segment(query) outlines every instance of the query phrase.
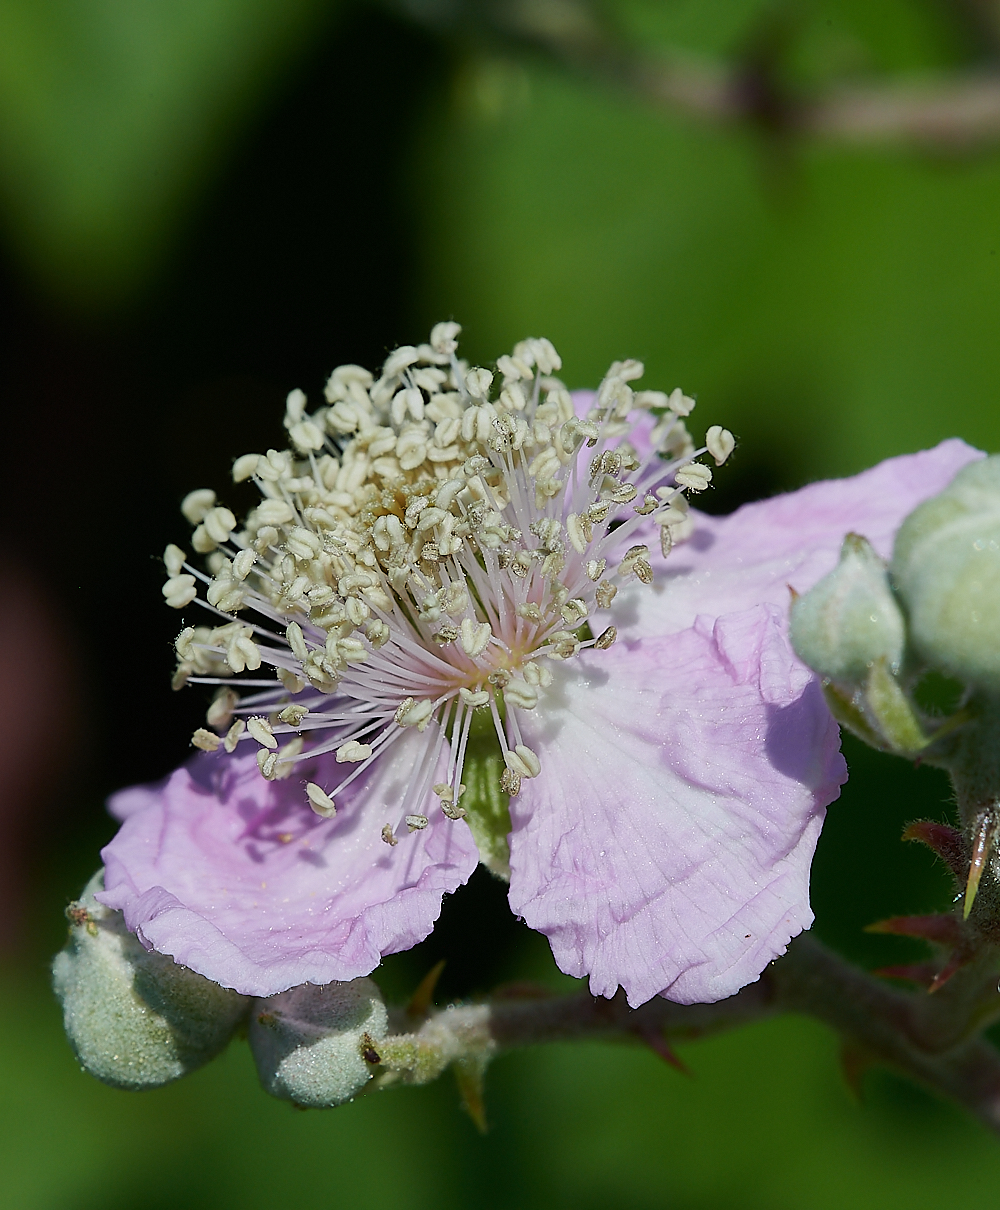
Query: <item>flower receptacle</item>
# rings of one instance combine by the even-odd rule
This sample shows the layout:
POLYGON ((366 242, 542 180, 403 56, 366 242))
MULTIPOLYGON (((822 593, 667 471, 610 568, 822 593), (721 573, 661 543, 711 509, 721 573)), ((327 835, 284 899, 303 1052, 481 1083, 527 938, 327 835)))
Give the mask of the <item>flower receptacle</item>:
POLYGON ((372 1067, 381 1060, 376 1047, 388 1030, 388 1016, 378 986, 366 977, 347 982, 334 982, 324 985, 305 984, 253 1003, 250 1018, 249 1041, 263 1087, 272 1095, 311 1108, 333 1107, 351 1100, 372 1080, 372 1067))

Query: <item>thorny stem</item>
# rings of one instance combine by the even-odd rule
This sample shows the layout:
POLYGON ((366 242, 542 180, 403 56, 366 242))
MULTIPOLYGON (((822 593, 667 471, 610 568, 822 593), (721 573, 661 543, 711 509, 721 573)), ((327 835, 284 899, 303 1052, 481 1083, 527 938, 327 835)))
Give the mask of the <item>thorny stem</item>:
POLYGON ((759 981, 720 1003, 683 1006, 658 998, 632 1011, 621 995, 608 1001, 584 993, 561 997, 499 998, 485 1004, 452 1006, 428 1016, 416 1031, 391 1036, 378 1044, 377 1086, 428 1082, 450 1065, 481 1070, 500 1052, 545 1042, 591 1038, 658 1043, 699 1038, 784 1012, 800 1012, 824 1022, 865 1055, 867 1062, 888 1066, 962 1105, 1000 1134, 1000 1052, 982 1038, 969 1036, 969 1030, 981 1027, 983 993, 990 992, 994 1014, 1000 1008, 995 961, 985 970, 959 973, 976 984, 977 994, 952 993, 947 999, 903 992, 846 962, 808 935, 794 940, 786 956, 769 968, 759 981))
POLYGON ((444 7, 421 0, 407 0, 407 15, 432 26, 445 25, 459 31, 470 31, 543 54, 566 69, 603 81, 634 95, 650 105, 716 125, 749 127, 846 144, 908 144, 929 149, 961 149, 1000 140, 1000 73, 993 53, 973 70, 864 85, 846 82, 810 96, 796 95, 783 80, 782 59, 796 31, 794 16, 775 20, 773 14, 731 63, 711 62, 681 51, 649 55, 603 21, 596 6, 584 0, 528 0, 524 3, 480 4, 469 0, 444 7))

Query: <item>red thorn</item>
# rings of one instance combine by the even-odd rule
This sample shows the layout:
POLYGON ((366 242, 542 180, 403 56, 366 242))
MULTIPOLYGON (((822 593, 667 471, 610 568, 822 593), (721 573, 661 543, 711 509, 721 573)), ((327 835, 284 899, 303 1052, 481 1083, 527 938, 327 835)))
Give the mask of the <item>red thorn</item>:
POLYGON ((954 915, 936 913, 922 916, 899 916, 872 923, 865 928, 865 932, 889 934, 913 937, 950 947, 957 947, 963 944, 964 936, 961 923, 954 915))
POLYGON ((885 978, 905 980, 928 989, 938 975, 936 964, 929 962, 894 965, 879 968, 873 971, 875 975, 885 978))
POLYGON ((903 832, 903 839, 919 841, 933 850, 949 867, 957 878, 962 880, 966 878, 969 866, 969 851, 967 843, 961 832, 945 824, 926 820, 911 822, 903 832))
POLYGON ((675 1053, 663 1035, 654 1030, 642 1031, 639 1035, 642 1041, 647 1045, 663 1060, 680 1073, 689 1077, 693 1077, 693 1072, 675 1053))
POLYGON ((474 1062, 458 1060, 454 1066, 456 1079, 463 1105, 479 1133, 483 1135, 487 1134, 487 1126, 483 1093, 483 1072, 481 1067, 474 1062))
POLYGON ((445 960, 441 959, 434 965, 415 990, 406 1008, 407 1015, 412 1018, 419 1018, 425 1016, 431 1007, 434 992, 436 985, 445 966, 445 960))
POLYGON ((963 966, 970 960, 968 956, 957 953, 951 957, 946 965, 936 976, 928 988, 928 995, 936 992, 963 966))

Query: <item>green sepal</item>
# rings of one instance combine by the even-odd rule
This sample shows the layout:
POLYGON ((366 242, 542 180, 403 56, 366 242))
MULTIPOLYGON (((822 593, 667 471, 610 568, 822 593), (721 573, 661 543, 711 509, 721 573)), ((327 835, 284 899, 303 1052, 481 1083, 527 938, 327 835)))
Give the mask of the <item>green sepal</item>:
POLYGON ((882 738, 869 723, 863 712, 855 703, 853 699, 834 684, 828 681, 823 683, 822 689, 828 707, 836 722, 870 746, 879 749, 884 749, 885 744, 882 738))
POLYGON ((907 697, 889 668, 887 660, 883 657, 872 664, 864 688, 864 699, 867 709, 892 751, 900 754, 917 753, 926 748, 930 740, 924 733, 907 697))
POLYGON ((468 824, 479 850, 481 862, 495 875, 506 881, 510 878, 508 837, 511 827, 508 796, 500 789, 500 781, 505 766, 490 711, 480 709, 473 713, 462 776, 466 788, 460 799, 460 805, 465 811, 468 824))

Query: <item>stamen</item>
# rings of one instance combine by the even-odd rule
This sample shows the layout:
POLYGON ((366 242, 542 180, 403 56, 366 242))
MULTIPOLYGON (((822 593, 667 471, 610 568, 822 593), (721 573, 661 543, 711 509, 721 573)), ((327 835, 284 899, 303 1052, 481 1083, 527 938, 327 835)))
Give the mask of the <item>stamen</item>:
POLYGON ((189 493, 181 506, 208 572, 189 565, 180 546, 166 547, 164 598, 176 610, 198 605, 209 621, 178 636, 175 684, 206 683, 220 688, 192 742, 205 750, 233 752, 246 735, 258 743, 257 764, 266 779, 286 777, 305 759, 330 753, 353 769, 331 793, 307 782, 306 797, 318 815, 410 728, 421 734, 436 720, 384 842, 395 846, 397 829, 422 830, 428 796, 434 792, 451 820, 461 818, 462 772, 474 709, 490 707, 504 763, 501 786, 510 795, 541 769, 539 757, 521 741, 519 711, 540 709, 553 674, 548 663, 606 650, 618 635, 614 625, 584 643, 578 632, 595 610, 608 610, 625 579, 651 584, 654 569, 646 545, 625 546, 647 518, 658 525, 663 555, 691 529, 683 492, 707 488, 713 472, 695 459, 707 452, 720 465, 733 450, 733 435, 714 425, 697 451, 683 423, 695 404, 681 392, 634 392, 629 384, 644 372, 638 361, 615 362, 587 416, 577 415, 571 395, 555 377, 562 364, 549 341, 529 339, 497 362, 497 383, 490 368, 467 368, 457 357, 458 324, 436 325, 429 345, 402 347, 389 356, 378 379, 358 366, 340 366, 325 385, 325 404, 310 413, 302 391, 289 392, 284 413, 291 449, 240 456, 233 465, 233 482, 254 481, 262 499, 241 524, 209 488, 189 493), (655 452, 641 460, 627 441, 634 411, 656 408, 655 452), (279 751, 276 733, 298 732, 279 751), (448 781, 431 784, 444 759, 448 781), (507 711, 501 724, 497 692, 507 711))

